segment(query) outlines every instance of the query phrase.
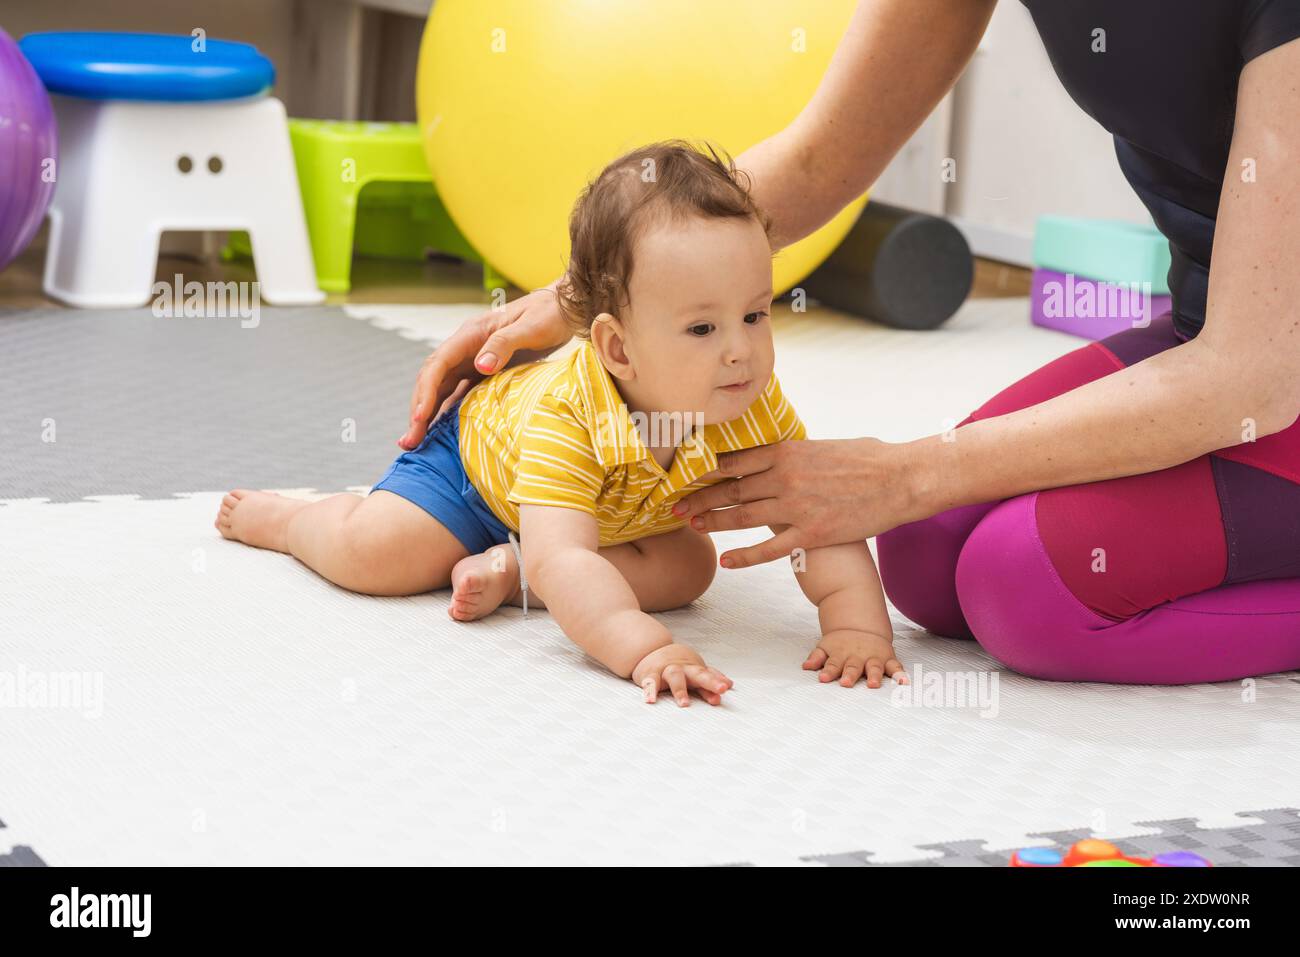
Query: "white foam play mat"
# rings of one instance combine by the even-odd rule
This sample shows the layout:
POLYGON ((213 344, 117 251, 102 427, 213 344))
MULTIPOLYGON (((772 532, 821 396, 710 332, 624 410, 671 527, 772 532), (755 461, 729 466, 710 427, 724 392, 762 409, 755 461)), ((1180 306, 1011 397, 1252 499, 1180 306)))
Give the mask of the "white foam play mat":
MULTIPOLYGON (((705 597, 661 620, 737 683, 722 707, 642 704, 638 690, 583 657, 543 611, 507 609, 474 624, 449 620, 447 591, 403 599, 359 597, 328 584, 290 558, 223 540, 211 525, 222 493, 237 484, 315 495, 368 488, 393 458, 414 374, 429 348, 480 306, 265 310, 256 330, 229 319, 162 320, 143 312, 11 311, 0 316, 0 865, 347 864, 1001 865, 1016 847, 1104 836, 1141 851, 1192 850, 1223 866, 1300 863, 1300 764, 1293 759, 1300 722, 1300 680, 1289 674, 1216 685, 1141 687, 1040 682, 1004 671, 975 644, 927 635, 896 615, 897 651, 915 680, 910 689, 824 686, 799 667, 815 639, 817 619, 783 563, 719 575, 705 597)), ((782 315, 777 326, 778 375, 814 437, 873 435, 895 441, 946 429, 998 388, 1081 342, 1030 326, 1024 300, 972 301, 941 331, 908 333, 832 316, 782 315)), ((726 533, 719 549, 762 535, 726 533)))

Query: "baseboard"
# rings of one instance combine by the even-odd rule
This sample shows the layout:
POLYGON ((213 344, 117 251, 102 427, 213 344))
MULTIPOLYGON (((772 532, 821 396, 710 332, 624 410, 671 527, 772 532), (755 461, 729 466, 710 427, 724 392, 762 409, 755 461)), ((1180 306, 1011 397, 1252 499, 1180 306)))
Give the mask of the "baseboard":
POLYGON ((949 217, 966 238, 974 255, 1032 269, 1033 235, 1008 228, 983 224, 956 217, 949 217))

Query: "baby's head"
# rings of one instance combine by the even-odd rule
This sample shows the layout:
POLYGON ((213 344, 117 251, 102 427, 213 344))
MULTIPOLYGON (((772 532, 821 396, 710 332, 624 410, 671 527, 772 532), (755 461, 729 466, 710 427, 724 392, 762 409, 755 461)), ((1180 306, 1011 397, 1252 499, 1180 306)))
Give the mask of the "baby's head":
POLYGON ((566 276, 558 288, 561 309, 578 336, 589 337, 628 405, 645 410, 692 413, 707 422, 724 422, 741 416, 767 386, 774 365, 770 313, 773 292, 769 219, 755 206, 731 159, 709 147, 707 155, 676 139, 639 148, 610 163, 580 196, 570 219, 571 257, 566 276))

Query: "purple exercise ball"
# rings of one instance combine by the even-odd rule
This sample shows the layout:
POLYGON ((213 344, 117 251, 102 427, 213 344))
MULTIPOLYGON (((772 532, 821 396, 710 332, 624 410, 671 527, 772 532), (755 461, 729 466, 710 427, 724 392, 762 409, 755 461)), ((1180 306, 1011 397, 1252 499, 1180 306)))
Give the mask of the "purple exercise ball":
POLYGON ((0 271, 21 253, 40 227, 54 192, 54 164, 57 154, 57 127, 49 97, 41 81, 16 44, 4 30, 0 28, 0 271))

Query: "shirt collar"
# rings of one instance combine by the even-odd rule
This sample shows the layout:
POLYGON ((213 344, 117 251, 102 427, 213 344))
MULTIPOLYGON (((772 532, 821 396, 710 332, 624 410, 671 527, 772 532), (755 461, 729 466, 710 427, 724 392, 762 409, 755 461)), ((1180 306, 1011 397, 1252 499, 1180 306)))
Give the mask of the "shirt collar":
MULTIPOLYGON (((611 468, 652 458, 612 377, 601 361, 590 340, 582 340, 575 365, 584 404, 590 415, 589 429, 596 455, 602 467, 611 468)), ((718 452, 743 448, 743 442, 728 437, 737 433, 735 429, 727 430, 714 423, 702 427, 696 427, 674 457, 673 471, 682 470, 683 485, 716 468, 718 452)))

